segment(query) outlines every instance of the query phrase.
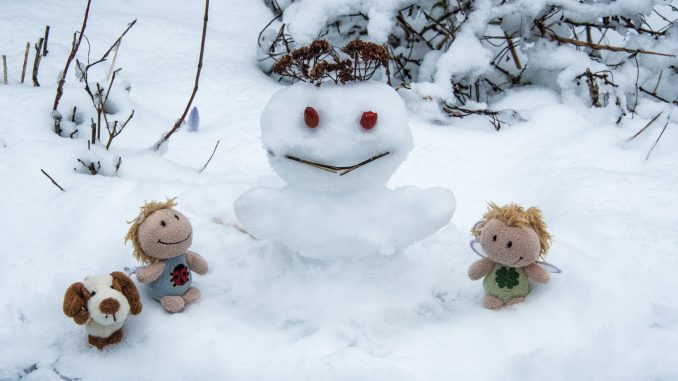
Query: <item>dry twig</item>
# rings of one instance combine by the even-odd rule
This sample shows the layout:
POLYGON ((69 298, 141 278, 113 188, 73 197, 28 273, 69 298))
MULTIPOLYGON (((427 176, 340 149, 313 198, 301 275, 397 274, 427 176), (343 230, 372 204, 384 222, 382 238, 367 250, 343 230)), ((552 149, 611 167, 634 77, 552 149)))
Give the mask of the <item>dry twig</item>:
POLYGON ((667 120, 662 130, 656 140, 653 144, 649 151, 646 157, 646 160, 648 160, 651 154, 656 146, 663 135, 665 131, 669 124, 670 120, 670 113, 667 117, 667 120))
POLYGON ((194 88, 184 111, 179 119, 175 123, 173 127, 155 144, 155 151, 159 150, 163 143, 164 143, 180 128, 183 123, 185 118, 188 113, 196 94, 198 90, 199 80, 203 63, 204 50, 206 37, 206 31, 208 20, 209 0, 205 0, 205 9, 203 23, 201 42, 200 48, 199 59, 195 77, 194 88))
POLYGON ((219 145, 220 141, 221 140, 218 140, 208 160, 207 161, 199 171, 199 173, 202 173, 205 169, 212 159, 219 145))
MULTIPOLYGON (((78 50, 84 34, 86 28, 86 24, 88 19, 91 2, 91 0, 88 0, 87 3, 80 32, 76 39, 76 32, 73 36, 72 47, 70 53, 66 61, 64 69, 61 74, 58 83, 56 94, 53 105, 53 112, 57 111, 58 105, 61 98, 63 94, 63 87, 65 83, 65 79, 68 72, 69 67, 75 56, 78 50)), ((56 125, 58 123, 55 117, 55 131, 60 131, 60 127, 56 125)))
POLYGON ((43 174, 51 180, 51 182, 63 192, 65 192, 64 188, 61 187, 46 171, 42 169, 40 169, 43 174))

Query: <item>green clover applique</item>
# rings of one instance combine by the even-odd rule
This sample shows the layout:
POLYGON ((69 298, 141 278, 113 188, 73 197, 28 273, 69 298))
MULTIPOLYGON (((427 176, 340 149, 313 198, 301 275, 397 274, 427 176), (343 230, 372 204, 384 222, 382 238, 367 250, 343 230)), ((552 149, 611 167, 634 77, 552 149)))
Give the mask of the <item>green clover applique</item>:
POLYGON ((519 275, 515 268, 510 267, 502 266, 495 272, 496 277, 495 280, 499 288, 504 288, 511 289, 519 284, 518 277, 519 279, 519 275))

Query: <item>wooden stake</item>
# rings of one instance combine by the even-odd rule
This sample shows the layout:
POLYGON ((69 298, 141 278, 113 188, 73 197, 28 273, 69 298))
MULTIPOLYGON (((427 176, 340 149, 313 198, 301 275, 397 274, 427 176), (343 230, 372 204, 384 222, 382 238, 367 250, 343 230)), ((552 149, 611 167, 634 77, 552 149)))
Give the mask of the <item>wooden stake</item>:
POLYGON ((6 59, 6 55, 2 55, 3 67, 3 81, 6 86, 8 84, 7 65, 6 59))
POLYGON ((30 43, 28 41, 26 44, 24 59, 21 75, 21 81, 22 85, 24 83, 25 75, 27 64, 30 47, 30 43))
POLYGON ((48 49, 47 49, 50 27, 51 26, 47 25, 45 31, 44 41, 43 50, 43 54, 41 55, 46 56, 48 53, 48 49))
POLYGON ((35 46, 36 53, 33 68, 32 77, 33 83, 35 87, 39 87, 40 85, 38 81, 38 75, 39 67, 41 59, 41 52, 44 41, 44 38, 40 38, 38 43, 35 46))

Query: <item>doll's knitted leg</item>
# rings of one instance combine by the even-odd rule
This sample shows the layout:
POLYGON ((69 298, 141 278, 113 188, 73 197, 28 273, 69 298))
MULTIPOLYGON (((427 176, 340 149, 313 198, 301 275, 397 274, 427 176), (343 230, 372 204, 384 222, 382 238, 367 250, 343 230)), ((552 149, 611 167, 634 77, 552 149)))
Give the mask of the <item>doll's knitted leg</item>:
POLYGON ((166 311, 173 313, 181 311, 185 307, 185 303, 182 297, 178 296, 165 296, 160 298, 160 302, 166 311))
POLYGON ((510 305, 524 302, 525 298, 526 297, 517 297, 511 299, 506 302, 506 305, 510 305))
POLYGON ((191 287, 186 292, 182 297, 186 305, 187 304, 192 303, 198 300, 199 299, 201 294, 199 289, 191 287))
POLYGON ((504 306, 505 304, 501 299, 492 295, 488 294, 486 294, 484 300, 484 306, 489 309, 494 309, 492 310, 498 309, 504 306))

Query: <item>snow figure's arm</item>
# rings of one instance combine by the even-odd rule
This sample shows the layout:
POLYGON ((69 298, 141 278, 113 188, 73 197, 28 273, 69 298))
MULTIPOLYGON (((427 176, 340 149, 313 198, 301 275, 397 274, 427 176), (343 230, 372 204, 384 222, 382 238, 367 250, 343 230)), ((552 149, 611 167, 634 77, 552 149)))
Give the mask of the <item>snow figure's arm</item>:
POLYGON ((391 231, 392 238, 395 242, 407 245, 415 241, 426 238, 449 223, 455 210, 455 200, 454 195, 450 190, 442 188, 419 189, 412 186, 394 189, 389 196, 388 191, 384 196, 385 200, 390 198, 390 204, 387 208, 392 212, 384 220, 393 227, 391 231))
POLYGON ((473 280, 477 280, 489 274, 495 266, 495 262, 487 258, 483 258, 473 263, 469 268, 468 272, 469 278, 473 280))
POLYGON ((535 282, 542 283, 548 283, 550 279, 549 273, 538 265, 537 263, 533 263, 523 268, 524 271, 528 278, 529 279, 535 282))
POLYGON ((164 262, 159 261, 144 267, 140 269, 136 272, 137 280, 142 283, 149 283, 154 281, 158 279, 162 274, 164 272, 165 266, 164 262))
POLYGON ((203 257, 196 253, 191 251, 186 251, 186 258, 190 269, 199 274, 204 275, 208 270, 208 265, 206 261, 203 257))
POLYGON ((249 234, 258 239, 272 239, 284 233, 281 232, 289 225, 290 221, 285 221, 289 216, 294 207, 289 205, 290 199, 282 196, 283 191, 272 188, 260 187, 251 189, 235 200, 234 207, 235 216, 249 234))

